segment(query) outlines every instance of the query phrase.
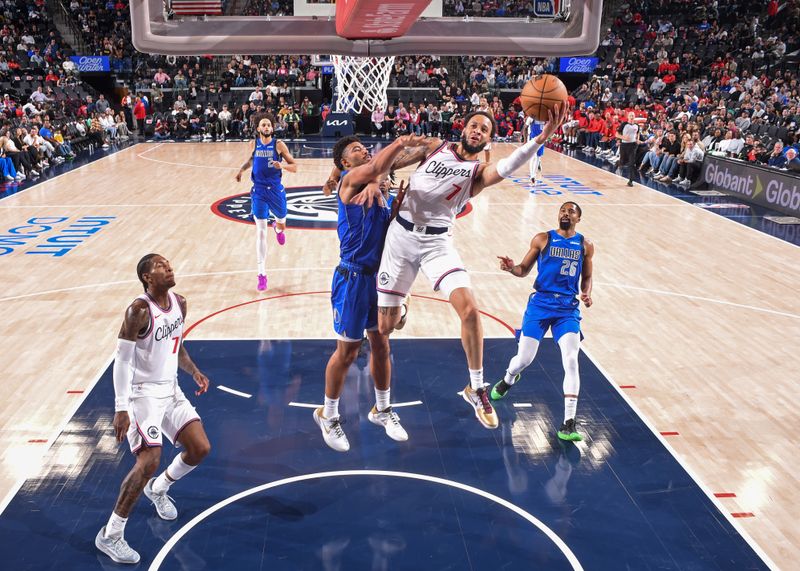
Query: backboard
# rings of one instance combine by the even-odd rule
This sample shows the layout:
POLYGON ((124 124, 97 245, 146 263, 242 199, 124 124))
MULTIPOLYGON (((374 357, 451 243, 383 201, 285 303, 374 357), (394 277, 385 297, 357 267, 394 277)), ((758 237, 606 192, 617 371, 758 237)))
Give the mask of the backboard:
POLYGON ((205 15, 201 16, 184 16, 168 13, 164 7, 164 0, 130 0, 133 45, 141 52, 172 55, 285 54, 331 54, 360 56, 429 55, 453 55, 570 56, 591 54, 598 46, 603 0, 534 0, 537 16, 525 18, 495 17, 441 17, 441 0, 434 0, 431 5, 403 36, 387 40, 349 40, 337 35, 335 16, 329 5, 317 4, 309 13, 300 8, 305 2, 296 2, 297 8, 292 16, 205 15))

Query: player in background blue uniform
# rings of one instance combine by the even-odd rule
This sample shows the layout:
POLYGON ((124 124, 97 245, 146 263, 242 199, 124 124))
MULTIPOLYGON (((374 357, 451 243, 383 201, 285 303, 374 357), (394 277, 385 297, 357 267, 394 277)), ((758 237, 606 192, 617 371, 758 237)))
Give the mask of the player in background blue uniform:
MULTIPOLYGON (((541 160, 546 146, 542 145, 530 160, 529 165, 530 179, 532 184, 536 185, 542 182, 542 167, 541 160)), ((526 141, 532 140, 542 132, 544 123, 530 117, 526 117, 526 128, 525 132, 527 135, 526 141)))
POLYGON ((520 264, 515 265, 512 258, 500 256, 500 268, 518 277, 526 277, 530 272, 534 263, 538 264, 538 274, 534 284, 535 292, 530 295, 519 339, 517 355, 511 359, 504 378, 494 385, 490 395, 493 400, 502 399, 520 378, 520 373, 533 362, 541 339, 548 329, 552 329, 553 338, 560 347, 565 374, 563 383, 564 403, 564 422, 557 434, 560 439, 573 441, 582 439, 576 428, 575 418, 580 384, 578 365, 580 342, 580 315, 578 295, 588 309, 592 304, 592 277, 594 245, 574 229, 581 218, 581 209, 575 202, 566 202, 559 209, 559 229, 535 234, 528 251, 520 264))
POLYGON ((253 185, 251 190, 252 212, 256 226, 256 245, 258 272, 257 291, 267 290, 266 266, 268 223, 270 213, 275 217, 276 239, 280 245, 284 245, 286 239, 284 234, 287 211, 285 191, 281 181, 282 171, 297 172, 297 165, 284 142, 273 138, 274 124, 272 115, 256 116, 257 134, 252 155, 236 174, 236 181, 240 183, 243 172, 252 166, 251 178, 253 185))
POLYGON ((350 136, 339 140, 333 150, 334 163, 341 173, 338 189, 338 234, 340 241, 340 262, 334 272, 331 297, 337 346, 326 367, 324 406, 314 409, 313 418, 321 430, 324 440, 332 449, 342 452, 349 450, 349 443, 341 425, 338 407, 347 371, 355 360, 365 331, 370 345, 370 369, 375 385, 376 402, 368 416, 371 422, 383 427, 391 439, 404 442, 408 437, 390 403, 391 364, 388 336, 379 334, 377 323, 377 290, 376 275, 380 262, 386 230, 403 199, 402 187, 393 204, 389 204, 387 175, 393 162, 405 146, 417 146, 425 137, 411 136, 400 137, 373 158, 357 137, 350 136), (372 193, 363 192, 369 185, 380 185, 383 196, 372 205, 372 193))

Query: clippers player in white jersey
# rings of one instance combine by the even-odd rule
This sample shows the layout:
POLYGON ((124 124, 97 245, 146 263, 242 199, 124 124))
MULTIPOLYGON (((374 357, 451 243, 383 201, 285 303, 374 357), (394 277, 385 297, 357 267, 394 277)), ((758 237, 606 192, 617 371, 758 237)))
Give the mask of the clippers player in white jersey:
POLYGON ((175 284, 173 270, 165 258, 156 254, 147 254, 137 264, 137 274, 144 287, 145 293, 136 298, 127 309, 119 335, 117 352, 113 372, 115 396, 115 413, 113 424, 117 441, 121 442, 126 435, 137 462, 123 481, 118 499, 106 526, 101 529, 95 540, 96 547, 117 563, 136 564, 141 557, 124 540, 124 530, 129 514, 142 492, 152 501, 159 517, 166 520, 177 519, 177 509, 166 493, 171 485, 194 469, 209 453, 210 445, 198 414, 178 386, 177 375, 178 367, 191 375, 198 388, 194 394, 201 395, 207 391, 210 381, 194 364, 183 345, 183 327, 187 308, 186 299, 170 291, 175 284), (161 475, 153 477, 159 465, 164 435, 174 444, 184 448, 161 475))
POLYGON ((406 197, 397 217, 389 226, 378 274, 379 329, 381 334, 389 335, 401 321, 408 306, 408 294, 419 270, 425 274, 435 291, 443 291, 460 318, 462 344, 466 354, 470 380, 463 392, 463 397, 474 409, 476 417, 483 426, 492 429, 499 425, 483 379, 483 334, 479 311, 471 287, 471 282, 453 242, 452 227, 456 216, 471 198, 487 187, 498 183, 528 162, 567 116, 568 107, 553 112, 540 134, 515 150, 510 156, 495 163, 479 163, 478 156, 495 134, 496 126, 492 115, 480 110, 467 115, 460 143, 450 143, 434 138, 422 146, 407 150, 395 160, 394 168, 420 163, 411 177, 406 197))

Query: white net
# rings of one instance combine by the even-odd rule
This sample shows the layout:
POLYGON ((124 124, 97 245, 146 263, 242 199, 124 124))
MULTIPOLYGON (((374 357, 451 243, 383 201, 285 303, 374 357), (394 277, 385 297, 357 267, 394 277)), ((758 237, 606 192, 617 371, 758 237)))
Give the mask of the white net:
POLYGON ((334 112, 350 112, 359 113, 364 110, 371 112, 378 106, 385 110, 387 106, 387 96, 386 92, 395 58, 391 57, 363 57, 332 55, 331 59, 334 66, 337 85, 337 94, 334 112))

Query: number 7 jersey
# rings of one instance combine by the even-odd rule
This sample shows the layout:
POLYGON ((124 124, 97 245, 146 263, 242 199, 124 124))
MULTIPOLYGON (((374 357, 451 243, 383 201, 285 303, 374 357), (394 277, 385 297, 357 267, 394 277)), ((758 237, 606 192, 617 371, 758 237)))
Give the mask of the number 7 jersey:
MULTIPOLYGON (((165 389, 172 386, 177 379, 178 355, 183 334, 184 317, 176 295, 171 292, 167 292, 170 304, 168 308, 161 308, 147 293, 137 297, 149 304, 150 321, 144 332, 137 337, 134 356, 132 386, 152 383, 165 385, 165 389)), ((165 395, 148 394, 148 396, 167 396, 165 395)), ((138 392, 134 391, 131 395, 136 396, 138 392)))
POLYGON ((416 224, 437 227, 449 227, 453 225, 456 216, 464 207, 472 195, 472 189, 476 173, 480 163, 476 160, 464 160, 456 155, 455 144, 444 142, 419 165, 410 178, 409 191, 399 212, 405 219, 416 224))
POLYGON ((547 244, 539 254, 537 261, 538 274, 533 287, 537 293, 550 294, 557 298, 564 297, 562 304, 575 303, 574 297, 578 295, 584 257, 584 236, 578 233, 569 238, 562 237, 556 230, 549 230, 547 244))

